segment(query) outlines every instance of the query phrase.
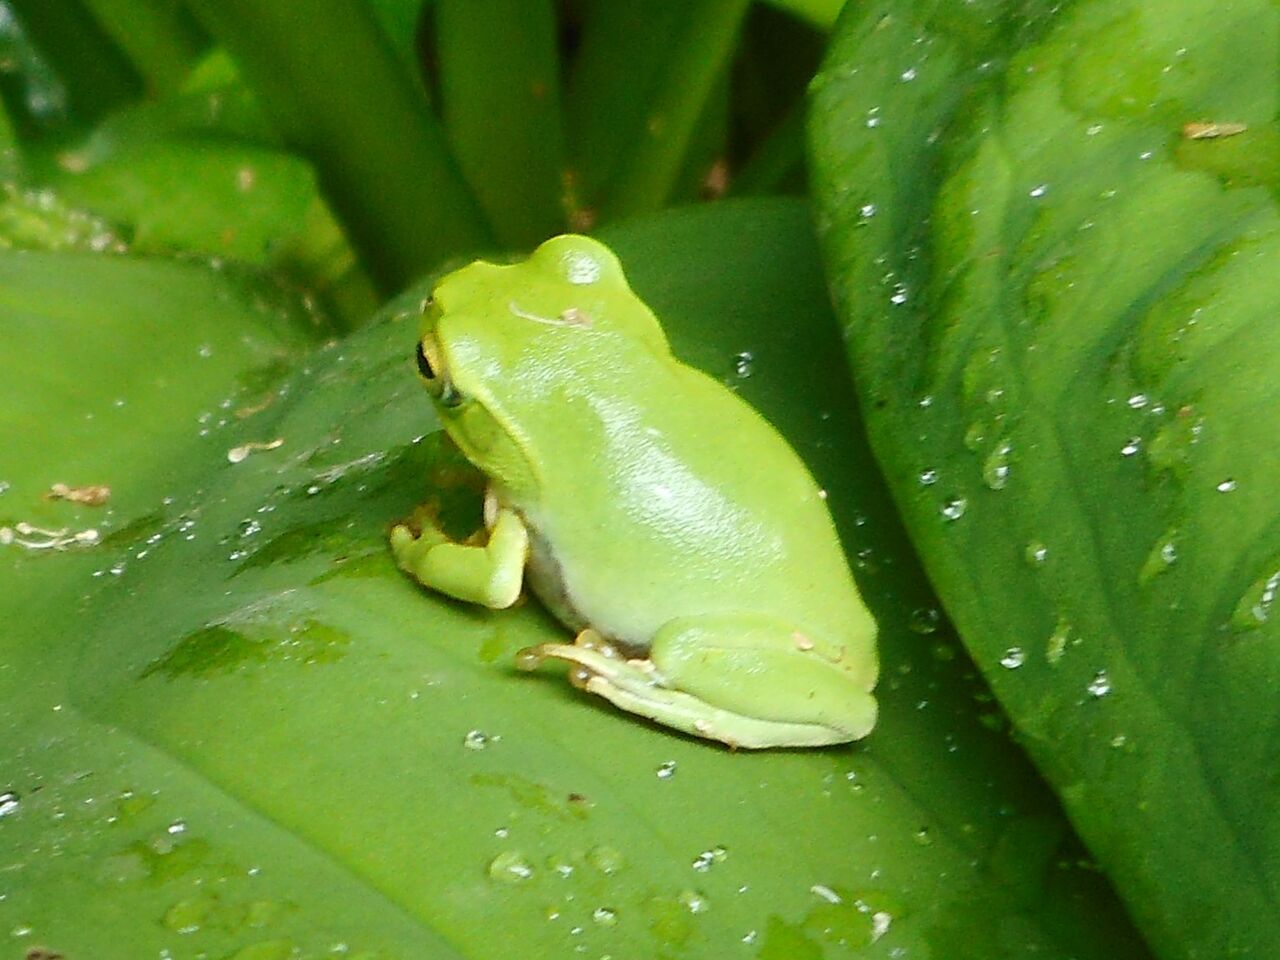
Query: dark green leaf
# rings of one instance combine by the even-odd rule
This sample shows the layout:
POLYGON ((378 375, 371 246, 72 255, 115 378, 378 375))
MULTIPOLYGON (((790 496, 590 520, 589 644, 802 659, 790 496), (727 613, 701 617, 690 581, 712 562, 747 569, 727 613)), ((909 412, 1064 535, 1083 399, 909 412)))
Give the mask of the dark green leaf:
POLYGON ((887 2, 850 7, 816 88, 812 132, 826 250, 873 443, 916 545, 960 632, 1086 840, 1163 957, 1280 956, 1280 744, 1274 719, 1280 677, 1280 609, 1274 605, 1280 562, 1278 387, 1280 383, 1280 229, 1276 124, 1280 7, 1260 0, 1225 7, 1181 0, 1090 0, 1070 4, 990 1, 972 5, 887 2), (1217 138, 1195 139, 1215 123, 1217 138))

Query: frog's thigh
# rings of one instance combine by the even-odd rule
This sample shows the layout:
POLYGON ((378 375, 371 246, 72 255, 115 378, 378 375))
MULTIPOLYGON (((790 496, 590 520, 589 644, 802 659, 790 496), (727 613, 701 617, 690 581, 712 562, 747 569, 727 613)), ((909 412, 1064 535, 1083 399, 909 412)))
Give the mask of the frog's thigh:
POLYGON ((487 543, 481 546, 471 546, 450 542, 437 530, 425 530, 417 538, 406 526, 398 525, 391 532, 391 548, 398 565, 424 585, 460 600, 481 604, 496 609, 509 607, 519 595, 529 548, 528 532, 519 516, 511 510, 503 509, 498 512, 490 529, 487 543))
POLYGON ((733 714, 781 724, 813 724, 833 732, 828 742, 842 742, 866 736, 874 725, 878 708, 869 690, 875 675, 857 676, 847 666, 862 659, 849 657, 838 663, 823 655, 799 630, 778 620, 747 614, 677 618, 661 627, 651 642, 650 660, 668 684, 701 701, 733 714))

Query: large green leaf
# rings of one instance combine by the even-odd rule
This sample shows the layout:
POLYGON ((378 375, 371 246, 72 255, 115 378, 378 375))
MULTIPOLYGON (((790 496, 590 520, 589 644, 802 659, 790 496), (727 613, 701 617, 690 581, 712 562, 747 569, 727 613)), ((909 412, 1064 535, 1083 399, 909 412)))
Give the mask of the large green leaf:
MULTIPOLYGON (((147 394, 148 377, 121 377, 75 327, 114 329, 117 352, 152 362, 154 329, 138 323, 127 298, 104 301, 73 259, 63 260, 71 325, 56 344, 66 392, 53 391, 24 364, 3 384, 7 395, 29 393, 51 428, 78 423, 79 410, 132 409, 148 396, 153 417, 172 413, 178 436, 101 432, 82 458, 121 492, 110 547, 44 556, 7 548, 0 599, 0 770, 15 801, 0 807, 0 931, 80 957, 357 957, 544 956, 1083 958, 1146 955, 1102 880, 1088 869, 1052 798, 1004 736, 1001 719, 939 618, 863 445, 804 207, 756 201, 669 215, 608 234, 638 289, 665 318, 679 352, 741 390, 788 432, 826 487, 867 597, 884 626, 881 726, 863 745, 818 751, 736 753, 650 725, 573 690, 554 670, 532 677, 512 668, 516 648, 564 633, 532 604, 492 614, 420 591, 393 568, 384 545, 387 527, 433 489, 448 492, 467 475, 446 451, 412 371, 411 348, 422 289, 408 292, 362 333, 310 355, 274 391, 213 402, 229 392, 233 367, 202 372, 199 346, 215 327, 234 344, 262 337, 256 311, 226 317, 216 285, 209 303, 171 312, 191 346, 164 350, 166 394, 147 394)), ((30 481, 3 496, 12 517, 70 507, 36 499, 56 472, 39 446, 4 467, 30 481)), ((34 427, 28 420, 0 434, 6 450, 34 427)), ((6 303, 1 332, 21 315, 6 303)), ((138 297, 177 295, 148 284, 138 297)))
POLYGON ((1280 218, 1277 214, 1280 8, 1265 0, 1222 5, 1185 0, 917 4, 903 1, 852 5, 815 87, 812 135, 826 252, 874 447, 934 584, 1019 732, 1159 953, 1167 957, 1280 956, 1280 752, 1275 712, 1280 689, 1280 622, 1274 602, 1280 575, 1280 392, 1280 218))

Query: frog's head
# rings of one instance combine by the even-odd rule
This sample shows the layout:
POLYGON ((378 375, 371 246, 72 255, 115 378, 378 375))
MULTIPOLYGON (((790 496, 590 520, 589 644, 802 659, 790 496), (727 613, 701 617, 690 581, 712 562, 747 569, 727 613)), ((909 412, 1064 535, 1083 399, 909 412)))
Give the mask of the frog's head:
POLYGON ((630 290, 617 257, 605 245, 584 236, 566 235, 547 240, 524 262, 506 265, 479 261, 445 276, 437 285, 424 313, 417 351, 417 367, 443 424, 467 458, 491 478, 513 492, 531 492, 538 483, 529 441, 535 412, 557 378, 569 377, 574 366, 598 356, 604 338, 625 337, 664 354, 670 352, 664 334, 650 310, 630 290))

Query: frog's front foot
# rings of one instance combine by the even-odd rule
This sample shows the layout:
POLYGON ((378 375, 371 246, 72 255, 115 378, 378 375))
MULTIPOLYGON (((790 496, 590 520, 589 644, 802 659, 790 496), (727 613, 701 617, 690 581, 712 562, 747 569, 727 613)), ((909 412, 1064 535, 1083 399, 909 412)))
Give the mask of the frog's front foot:
POLYGON ((425 525, 417 533, 404 523, 394 527, 389 538, 392 553, 400 568, 428 587, 458 599, 498 609, 510 606, 519 597, 528 550, 528 533, 518 516, 510 510, 499 510, 489 531, 487 542, 477 545, 453 543, 437 526, 425 525))
POLYGON ((597 632, 589 628, 579 633, 573 644, 548 643, 520 650, 516 656, 517 665, 523 670, 534 671, 547 659, 560 659, 570 664, 568 679, 576 687, 605 698, 618 707, 692 735, 719 741, 733 748, 759 749, 774 747, 822 746, 852 740, 848 733, 818 724, 761 719, 718 707, 672 687, 650 659, 627 659, 597 632))

